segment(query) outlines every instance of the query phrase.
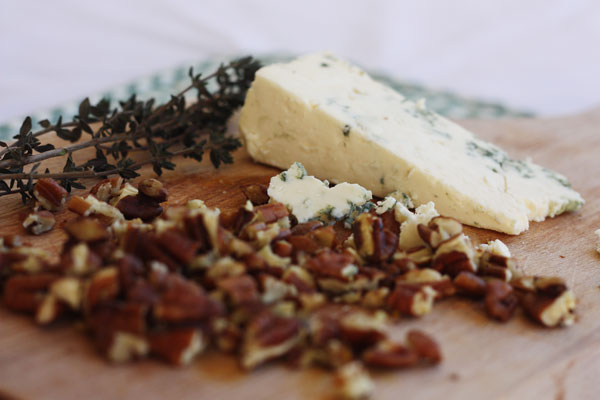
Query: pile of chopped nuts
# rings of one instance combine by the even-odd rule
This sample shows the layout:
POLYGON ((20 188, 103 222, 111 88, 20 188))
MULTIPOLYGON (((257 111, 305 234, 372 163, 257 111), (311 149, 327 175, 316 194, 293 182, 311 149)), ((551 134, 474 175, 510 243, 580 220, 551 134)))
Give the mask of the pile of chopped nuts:
MULTIPOLYGON (((417 329, 408 332, 403 343, 388 338, 389 325, 403 317, 420 317, 431 312, 435 302, 451 296, 463 296, 484 304, 487 315, 496 321, 509 321, 518 307, 539 324, 549 327, 569 325, 574 321, 575 297, 560 278, 524 276, 504 246, 496 243, 474 247, 457 220, 439 216, 421 219, 400 234, 400 225, 407 218, 390 210, 372 209, 357 216, 348 230, 341 221, 329 226, 317 220, 298 224, 283 204, 270 202, 264 186, 256 184, 242 188, 249 202, 234 213, 225 213, 207 206, 200 200, 190 200, 185 206, 162 207, 168 195, 159 180, 145 179, 135 187, 117 177, 98 183, 86 197, 72 196, 66 206, 77 215, 63 226, 69 237, 62 249, 59 263, 50 263, 50 257, 39 249, 23 246, 16 237, 4 237, 0 243, 0 276, 4 304, 11 310, 32 314, 39 325, 48 325, 60 319, 82 320, 100 352, 112 362, 125 362, 152 356, 176 365, 187 365, 210 346, 237 356, 244 369, 252 369, 276 359, 297 367, 317 365, 337 371, 335 378, 341 398, 367 398, 374 389, 364 367, 389 369, 438 364, 443 357, 434 339, 417 329), (416 245, 409 248, 399 247, 399 241, 416 245)), ((53 183, 40 180, 35 195, 44 208, 55 210, 65 202, 66 193, 58 193, 53 183)))

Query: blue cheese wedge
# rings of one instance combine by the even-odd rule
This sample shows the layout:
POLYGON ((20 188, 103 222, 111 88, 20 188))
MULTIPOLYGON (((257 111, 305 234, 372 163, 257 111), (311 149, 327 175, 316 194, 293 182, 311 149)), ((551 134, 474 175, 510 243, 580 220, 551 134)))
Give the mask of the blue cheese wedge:
POLYGON ((248 93, 240 118, 239 127, 248 152, 257 161, 284 169, 297 160, 320 179, 327 179, 334 183, 347 182, 358 183, 380 198, 397 189, 407 194, 417 206, 434 201, 440 214, 453 217, 466 224, 516 235, 528 229, 530 220, 540 221, 567 211, 577 210, 583 203, 581 196, 572 189, 564 176, 531 162, 512 159, 500 148, 478 138, 472 133, 427 108, 423 101, 411 102, 400 94, 371 78, 363 71, 327 53, 318 53, 305 56, 286 64, 276 64, 260 69, 248 93))
POLYGON ((353 213, 362 212, 367 205, 371 205, 372 193, 368 190, 356 184, 342 183, 330 188, 329 183, 308 175, 302 164, 294 162, 289 169, 271 178, 268 190, 268 194, 273 201, 283 203, 297 219, 299 223, 317 219, 326 222, 330 222, 350 217, 353 213))

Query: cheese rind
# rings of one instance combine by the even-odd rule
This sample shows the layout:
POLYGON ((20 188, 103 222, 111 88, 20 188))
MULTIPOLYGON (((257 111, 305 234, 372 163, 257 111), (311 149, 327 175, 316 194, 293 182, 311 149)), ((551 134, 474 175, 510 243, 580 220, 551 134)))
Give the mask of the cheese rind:
POLYGON ((418 206, 433 200, 440 214, 453 217, 466 224, 514 234, 527 230, 530 220, 541 221, 546 217, 577 209, 584 203, 582 197, 571 189, 565 177, 533 163, 511 159, 502 149, 477 137, 465 129, 428 109, 423 102, 411 102, 393 90, 373 80, 363 71, 327 53, 318 53, 302 57, 290 63, 267 66, 258 71, 241 113, 239 127, 248 152, 255 160, 282 168, 297 160, 319 178, 337 183, 348 182, 359 183, 381 198, 397 189, 405 192, 418 206))

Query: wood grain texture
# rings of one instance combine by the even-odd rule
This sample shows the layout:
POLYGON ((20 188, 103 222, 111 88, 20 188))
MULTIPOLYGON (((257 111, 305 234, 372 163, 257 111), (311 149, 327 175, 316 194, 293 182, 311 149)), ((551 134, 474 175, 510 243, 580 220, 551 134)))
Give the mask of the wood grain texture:
MULTIPOLYGON (((573 287, 578 299, 578 322, 572 328, 552 330, 540 328, 519 315, 506 325, 488 321, 481 307, 465 300, 453 299, 439 303, 431 314, 419 320, 404 320, 395 326, 391 335, 400 338, 408 328, 418 327, 434 335, 441 344, 445 359, 439 367, 375 374, 377 389, 375 398, 388 399, 406 398, 417 399, 579 399, 596 398, 600 388, 600 256, 595 251, 594 230, 600 227, 600 110, 571 117, 539 120, 464 121, 464 125, 519 157, 530 156, 537 162, 566 174, 588 203, 579 212, 532 224, 529 231, 519 236, 512 236, 471 228, 466 229, 478 243, 497 237, 506 242, 527 273, 561 275, 573 287)), ((249 374, 240 371, 233 358, 213 353, 206 354, 191 367, 177 369, 151 360, 122 366, 110 365, 96 355, 90 341, 73 326, 62 324, 41 330, 27 317, 15 315, 0 307, 0 395, 31 399, 117 398, 222 399, 296 399, 323 398, 330 394, 330 375, 319 370, 291 371, 279 365, 270 365, 249 374)), ((245 202, 238 185, 249 182, 266 182, 277 170, 251 162, 244 150, 237 152, 235 164, 214 171, 206 162, 200 166, 185 161, 178 173, 167 173, 162 178, 171 193, 170 204, 180 204, 191 198, 201 198, 211 206, 234 208, 245 202)), ((2 198, 0 202, 0 234, 23 233, 20 225, 25 209, 16 198, 2 198)), ((28 239, 32 244, 55 251, 65 238, 60 228, 46 235, 28 239)), ((59 226, 73 216, 64 210, 57 217, 59 226)), ((152 175, 148 168, 143 173, 152 175)))

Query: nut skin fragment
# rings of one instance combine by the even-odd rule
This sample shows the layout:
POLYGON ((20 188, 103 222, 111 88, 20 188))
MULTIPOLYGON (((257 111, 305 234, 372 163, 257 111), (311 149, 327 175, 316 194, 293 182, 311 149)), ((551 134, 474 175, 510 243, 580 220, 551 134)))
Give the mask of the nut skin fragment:
POLYGON ((51 230, 54 227, 56 222, 53 214, 48 211, 43 210, 41 211, 35 211, 29 214, 23 222, 23 227, 30 233, 34 235, 40 235, 51 230))
POLYGON ((518 305, 518 299, 511 286, 507 283, 498 279, 492 279, 487 282, 486 291, 484 302, 486 313, 492 318, 502 322, 508 321, 514 314, 518 305))
POLYGON ((58 182, 51 178, 42 178, 37 181, 34 187, 33 193, 35 198, 37 199, 42 207, 49 211, 57 211, 65 203, 68 193, 58 182))

